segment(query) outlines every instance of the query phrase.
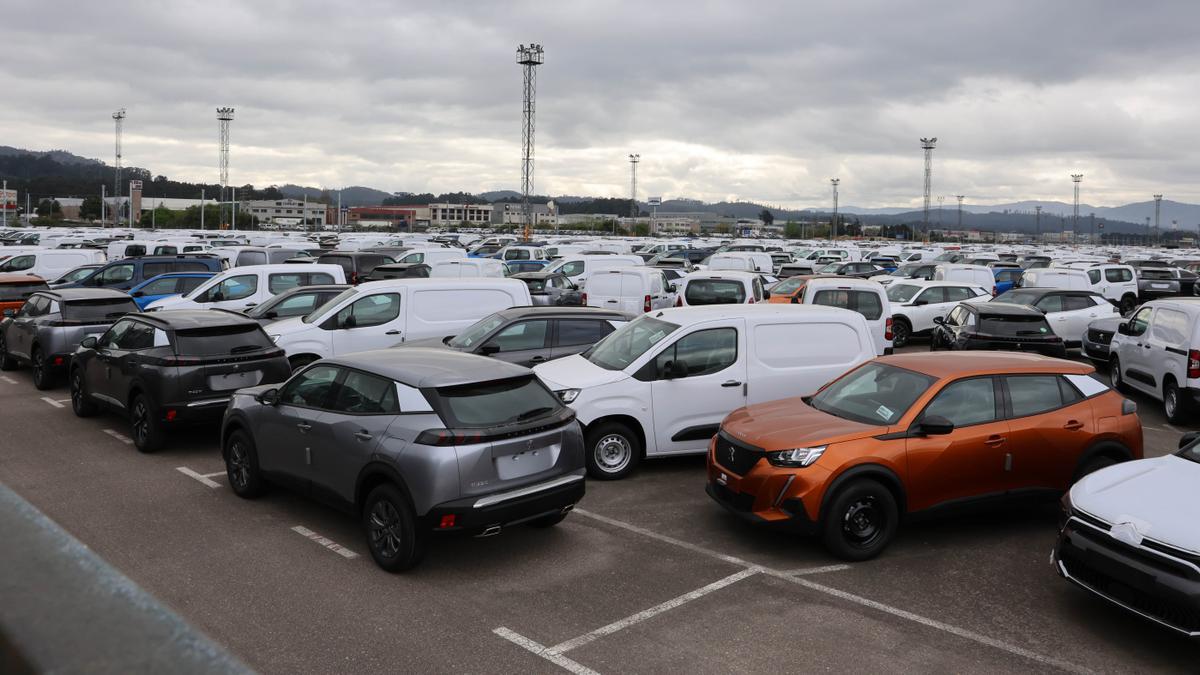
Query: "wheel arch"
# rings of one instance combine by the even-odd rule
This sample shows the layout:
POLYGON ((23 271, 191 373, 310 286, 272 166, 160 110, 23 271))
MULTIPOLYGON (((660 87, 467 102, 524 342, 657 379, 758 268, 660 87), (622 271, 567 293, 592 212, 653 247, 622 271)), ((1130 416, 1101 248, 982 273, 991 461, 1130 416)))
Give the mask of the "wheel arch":
POLYGON ((1092 460, 1099 457, 1108 457, 1119 463, 1134 460, 1132 451, 1118 440, 1109 438, 1096 441, 1082 453, 1077 461, 1072 474, 1072 484, 1079 480, 1082 469, 1092 460))
POLYGON ((401 474, 392 466, 377 461, 369 463, 360 470, 356 483, 354 498, 354 513, 361 515, 368 495, 377 487, 384 484, 394 485, 403 494, 414 514, 417 514, 411 492, 401 474))
POLYGON ((604 423, 613 422, 621 424, 627 427, 637 435, 640 446, 640 454, 644 458, 648 449, 648 445, 646 433, 640 421, 636 418, 632 416, 623 414, 610 414, 595 419, 588 424, 584 425, 584 436, 590 433, 592 429, 604 423))
POLYGON ((856 465, 840 473, 829 485, 822 496, 820 507, 817 517, 818 523, 822 520, 828 507, 829 502, 846 486, 859 479, 871 479, 879 481, 891 492, 896 501, 898 511, 902 518, 907 512, 907 495, 902 481, 895 471, 886 466, 879 464, 870 463, 856 465))

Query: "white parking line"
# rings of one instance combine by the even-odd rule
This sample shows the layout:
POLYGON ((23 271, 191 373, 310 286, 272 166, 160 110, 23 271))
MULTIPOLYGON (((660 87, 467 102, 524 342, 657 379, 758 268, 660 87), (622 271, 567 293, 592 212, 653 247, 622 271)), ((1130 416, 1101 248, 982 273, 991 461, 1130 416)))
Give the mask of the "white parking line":
POLYGON ((219 471, 214 473, 206 474, 201 474, 206 478, 211 478, 219 476, 226 476, 228 472, 224 471, 219 471))
POLYGON ((596 672, 560 654, 551 652, 549 648, 504 627, 494 628, 493 633, 537 655, 542 657, 568 671, 577 675, 600 675, 596 672))
MULTIPOLYGON (((65 408, 65 405, 61 402, 57 400, 53 399, 49 397, 44 396, 40 398, 46 403, 57 408, 65 408)), ((66 400, 69 401, 69 399, 66 400)))
POLYGON ((187 467, 176 467, 176 470, 211 488, 218 488, 222 486, 218 483, 209 479, 209 477, 196 472, 187 467))
POLYGON ((128 445, 133 443, 132 439, 112 429, 103 429, 102 432, 109 436, 114 438, 128 445))
POLYGON ((290 529, 305 537, 346 558, 350 559, 357 558, 358 554, 302 526, 295 526, 290 529))
POLYGON ((19 383, 14 379, 8 376, 0 376, 0 379, 9 384, 13 384, 14 385, 19 383))

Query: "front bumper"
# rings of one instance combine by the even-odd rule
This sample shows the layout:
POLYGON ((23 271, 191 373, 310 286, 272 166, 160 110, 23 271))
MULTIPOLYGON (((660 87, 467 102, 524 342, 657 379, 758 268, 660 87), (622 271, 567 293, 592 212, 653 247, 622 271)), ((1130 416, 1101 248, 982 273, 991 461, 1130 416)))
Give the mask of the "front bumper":
POLYGON ((713 500, 738 517, 752 524, 798 534, 815 534, 818 530, 818 523, 811 518, 804 499, 815 495, 828 476, 827 471, 815 466, 794 470, 783 469, 771 466, 760 452, 732 442, 720 433, 710 442, 707 460, 707 478, 706 491, 713 500), (718 448, 728 452, 733 445, 738 456, 720 462, 716 456, 718 448))
POLYGON ((433 506, 421 519, 422 526, 439 532, 494 533, 490 531, 553 515, 570 509, 583 498, 585 491, 585 482, 582 471, 541 483, 502 493, 474 496, 433 506), (454 515, 454 527, 440 527, 443 517, 454 515))
POLYGON ((1053 562, 1059 574, 1077 586, 1129 611, 1191 637, 1200 637, 1200 557, 1147 540, 1136 546, 1113 538, 1110 534, 1108 524, 1080 513, 1073 513, 1061 530, 1053 554, 1053 562))
POLYGON ((1081 343, 1081 348, 1083 355, 1091 359, 1099 361, 1108 361, 1110 354, 1110 345, 1099 343, 1084 338, 1081 343))

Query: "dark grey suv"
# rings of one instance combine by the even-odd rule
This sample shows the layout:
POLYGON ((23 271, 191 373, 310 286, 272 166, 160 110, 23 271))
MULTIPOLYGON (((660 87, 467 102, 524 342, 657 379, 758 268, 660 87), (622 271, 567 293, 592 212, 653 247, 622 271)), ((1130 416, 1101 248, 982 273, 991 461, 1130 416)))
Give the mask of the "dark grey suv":
POLYGON ((530 370, 492 359, 445 350, 395 349, 356 353, 314 362, 279 386, 260 386, 237 391, 226 411, 222 431, 223 453, 232 490, 246 499, 260 495, 267 482, 282 484, 342 507, 362 519, 369 550, 379 566, 392 573, 408 569, 420 561, 432 532, 462 532, 484 536, 499 533, 502 527, 523 523, 544 527, 557 524, 584 494, 583 439, 574 415, 530 370))
POLYGON ((33 294, 17 313, 7 309, 0 325, 0 370, 13 370, 20 364, 32 365, 34 385, 40 390, 52 389, 66 373, 73 354, 86 337, 102 335, 116 319, 126 314, 140 311, 133 299, 124 292, 100 289, 68 289, 43 291, 33 294))

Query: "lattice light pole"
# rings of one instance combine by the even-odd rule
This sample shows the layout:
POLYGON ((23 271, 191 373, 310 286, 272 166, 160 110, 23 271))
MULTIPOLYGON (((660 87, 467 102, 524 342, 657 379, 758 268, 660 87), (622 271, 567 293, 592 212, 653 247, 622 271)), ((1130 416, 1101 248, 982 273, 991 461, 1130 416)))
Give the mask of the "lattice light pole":
POLYGON ((931 204, 932 166, 932 153, 937 141, 937 137, 920 139, 921 146, 924 151, 924 180, 923 203, 923 225, 927 237, 930 223, 929 214, 931 204))
POLYGON ((535 125, 536 67, 544 63, 544 53, 541 45, 532 43, 527 46, 519 45, 516 55, 516 61, 523 69, 523 113, 522 136, 522 211, 526 226, 531 227, 533 222, 532 209, 529 201, 534 181, 534 145, 535 125))
POLYGON ((637 167, 640 160, 640 154, 629 154, 629 159, 631 167, 631 172, 630 187, 631 193, 630 218, 637 218, 639 214, 639 210, 637 206, 637 167))
POLYGON ((1043 207, 1040 205, 1035 205, 1035 242, 1040 241, 1040 217, 1043 207))
MULTIPOLYGON (((216 108, 217 117, 219 124, 219 176, 220 190, 219 203, 223 204, 226 197, 229 175, 230 126, 234 116, 235 109, 231 107, 216 108)), ((230 208, 231 217, 234 211, 231 203, 230 208)))
POLYGON ((113 226, 116 227, 119 221, 119 197, 121 193, 120 184, 122 169, 122 149, 123 123, 126 116, 126 110, 123 108, 111 114, 114 121, 115 139, 114 180, 114 202, 112 214, 113 214, 113 226))
POLYGON ((837 235, 838 208, 839 192, 840 178, 831 178, 833 207, 831 221, 831 239, 836 241, 837 235))
POLYGON ((1157 241, 1160 235, 1160 208, 1163 195, 1161 194, 1155 194, 1153 197, 1155 202, 1154 225, 1154 235, 1157 245, 1157 241))
POLYGON ((1074 185, 1073 225, 1073 241, 1077 238, 1078 234, 1079 220, 1079 202, 1080 184, 1084 174, 1071 174, 1074 185))
POLYGON ((956 195, 958 212, 957 217, 957 227, 961 232, 963 225, 962 221, 963 209, 963 201, 966 195, 956 195))

